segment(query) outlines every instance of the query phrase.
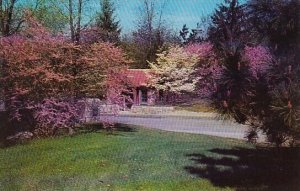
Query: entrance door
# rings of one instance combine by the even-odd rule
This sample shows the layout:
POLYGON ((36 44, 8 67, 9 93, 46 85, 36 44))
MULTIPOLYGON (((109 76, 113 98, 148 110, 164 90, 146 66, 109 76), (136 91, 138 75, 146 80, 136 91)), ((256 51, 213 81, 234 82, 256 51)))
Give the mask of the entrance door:
POLYGON ((140 104, 143 105, 147 105, 148 103, 148 94, 147 89, 143 88, 140 90, 140 104))

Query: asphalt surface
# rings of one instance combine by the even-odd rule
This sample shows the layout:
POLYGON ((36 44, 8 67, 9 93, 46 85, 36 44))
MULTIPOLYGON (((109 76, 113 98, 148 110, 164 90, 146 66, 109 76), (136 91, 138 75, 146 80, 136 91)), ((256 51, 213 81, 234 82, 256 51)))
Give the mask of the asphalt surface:
MULTIPOLYGON (((208 118, 198 118, 198 119, 179 117, 165 117, 161 118, 153 117, 146 118, 148 117, 122 116, 115 117, 108 117, 113 121, 119 123, 137 125, 142 126, 148 128, 158 129, 167 131, 188 133, 209 135, 221 137, 231 138, 247 140, 244 138, 247 130, 247 126, 238 124, 231 121, 227 121, 219 120, 208 118)), ((260 137, 258 141, 262 141, 262 137, 260 137)))

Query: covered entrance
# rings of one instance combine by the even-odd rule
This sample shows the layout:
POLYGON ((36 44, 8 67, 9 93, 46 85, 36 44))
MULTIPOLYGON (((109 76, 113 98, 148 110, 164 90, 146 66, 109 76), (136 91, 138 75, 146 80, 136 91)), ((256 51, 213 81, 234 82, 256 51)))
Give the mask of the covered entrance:
POLYGON ((150 70, 136 69, 131 69, 127 71, 127 76, 132 86, 132 95, 129 96, 132 98, 132 104, 135 105, 140 106, 140 105, 144 106, 151 105, 155 105, 156 92, 155 89, 148 86, 148 83, 151 77, 150 72, 150 70))

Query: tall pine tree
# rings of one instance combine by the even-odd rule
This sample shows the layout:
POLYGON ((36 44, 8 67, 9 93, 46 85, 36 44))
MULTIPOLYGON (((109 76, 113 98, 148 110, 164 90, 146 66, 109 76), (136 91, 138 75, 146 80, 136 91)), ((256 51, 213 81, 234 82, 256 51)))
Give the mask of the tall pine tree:
POLYGON ((221 4, 215 12, 211 18, 213 24, 209 27, 208 32, 209 40, 214 43, 215 48, 221 51, 225 51, 233 47, 237 48, 241 48, 245 42, 246 42, 250 39, 246 37, 248 37, 250 33, 249 33, 247 25, 247 21, 245 11, 245 5, 241 5, 238 0, 225 0, 225 4, 221 4))
POLYGON ((237 122, 247 124, 251 126, 248 136, 250 140, 257 137, 257 131, 261 131, 266 134, 269 141, 277 146, 284 144, 290 144, 299 143, 300 137, 300 79, 299 75, 300 71, 299 62, 297 58, 297 51, 299 51, 299 42, 297 36, 299 34, 298 19, 298 12, 299 4, 296 0, 284 1, 279 1, 275 0, 265 1, 252 0, 248 5, 239 5, 238 0, 227 0, 225 5, 219 6, 212 18, 213 23, 209 31, 209 37, 214 44, 216 51, 220 57, 219 61, 223 64, 223 69, 222 74, 217 82, 216 91, 213 98, 215 106, 219 112, 235 119, 237 122), (267 51, 262 50, 263 45, 268 45, 267 51), (264 57, 268 59, 258 60, 264 57), (253 75, 256 71, 258 75, 253 75), (255 37, 251 34, 256 34, 255 37))
POLYGON ((225 4, 221 4, 215 12, 211 19, 212 19, 212 24, 208 32, 210 41, 213 42, 215 50, 220 57, 224 70, 221 79, 218 83, 218 87, 214 99, 215 106, 224 114, 228 114, 240 123, 245 123, 247 119, 246 107, 247 107, 249 101, 247 98, 251 88, 251 78, 247 65, 242 59, 242 53, 246 40, 245 36, 249 33, 245 29, 246 20, 245 19, 244 6, 239 4, 238 0, 233 0, 229 1, 225 1, 225 4))
POLYGON ((121 29, 119 25, 119 21, 116 20, 115 12, 115 8, 113 2, 112 4, 111 0, 101 0, 101 9, 100 13, 98 13, 96 20, 96 25, 100 32, 100 38, 104 41, 108 42, 117 43, 119 42, 120 38, 121 29))

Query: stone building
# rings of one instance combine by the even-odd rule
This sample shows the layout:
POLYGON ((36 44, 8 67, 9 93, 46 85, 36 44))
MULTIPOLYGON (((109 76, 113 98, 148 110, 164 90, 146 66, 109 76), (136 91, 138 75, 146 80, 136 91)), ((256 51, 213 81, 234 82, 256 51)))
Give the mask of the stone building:
MULTIPOLYGON (((87 98, 79 101, 77 105, 80 112, 79 116, 80 116, 81 121, 85 121, 85 122, 97 120, 98 116, 109 115, 113 115, 118 113, 123 110, 130 110, 137 113, 151 113, 156 112, 162 110, 161 107, 155 107, 159 102, 159 92, 154 88, 150 86, 151 74, 151 70, 147 69, 128 69, 126 72, 126 76, 128 84, 130 84, 129 88, 131 93, 126 96, 130 96, 132 101, 125 103, 125 98, 123 106, 118 105, 114 104, 108 104, 105 100, 101 100, 97 98, 87 98)), ((164 108, 164 110, 169 110, 169 108, 164 108)))
POLYGON ((130 95, 133 101, 132 105, 137 106, 141 106, 139 105, 147 106, 151 106, 155 105, 159 96, 157 91, 153 88, 149 86, 149 85, 151 78, 151 70, 145 69, 129 69, 126 74, 129 82, 131 85, 132 91, 132 95, 130 95))

